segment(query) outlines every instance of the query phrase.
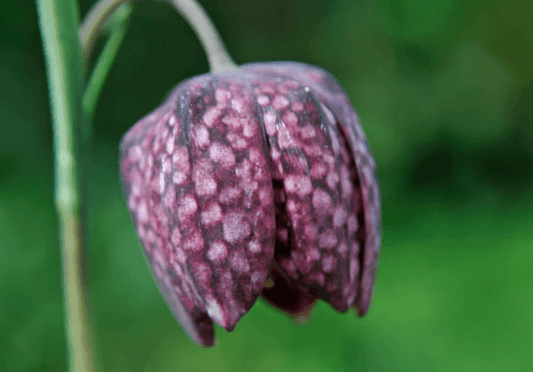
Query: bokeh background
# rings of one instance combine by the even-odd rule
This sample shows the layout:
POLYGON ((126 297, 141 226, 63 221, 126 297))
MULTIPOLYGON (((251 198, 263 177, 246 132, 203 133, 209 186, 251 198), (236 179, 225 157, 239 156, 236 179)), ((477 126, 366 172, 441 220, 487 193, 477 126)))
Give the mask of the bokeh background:
MULTIPOLYGON (((117 161, 119 140, 129 127, 159 104, 169 90, 180 81, 209 70, 201 46, 187 24, 166 4, 144 1, 136 5, 128 32, 97 107, 91 189, 90 242, 87 253, 87 277, 100 369, 113 371, 530 371, 533 361, 533 1, 425 0, 308 1, 202 0, 237 63, 290 59, 318 65, 332 72, 344 86, 360 116, 378 166, 383 202, 383 246, 372 308, 366 318, 337 313, 325 303, 319 303, 309 323, 302 327, 260 300, 230 334, 217 327, 218 346, 205 350, 192 343, 173 319, 149 274, 120 190, 117 161)), ((0 16, 0 371, 63 371, 67 369, 57 224, 53 203, 53 168, 51 123, 44 62, 35 6, 31 1, 2 2, 0 16)), ((82 16, 90 8, 92 0, 80 1, 82 16)))

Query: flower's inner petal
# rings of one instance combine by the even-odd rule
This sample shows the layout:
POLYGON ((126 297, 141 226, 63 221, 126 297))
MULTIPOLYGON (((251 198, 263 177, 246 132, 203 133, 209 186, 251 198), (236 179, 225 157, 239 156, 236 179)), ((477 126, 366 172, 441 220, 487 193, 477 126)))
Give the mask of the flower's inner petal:
POLYGON ((264 135, 260 126, 259 111, 251 91, 239 77, 226 76, 215 78, 211 76, 207 79, 196 79, 191 82, 186 93, 182 94, 177 112, 184 129, 174 137, 169 155, 170 165, 165 179, 168 198, 168 212, 175 238, 173 245, 181 270, 181 274, 190 279, 192 293, 205 308, 211 318, 227 330, 232 330, 241 316, 249 310, 260 294, 271 264, 274 252, 275 221, 272 184, 264 135))
POLYGON ((361 204, 357 197, 357 173, 353 172, 352 160, 347 152, 342 149, 345 144, 338 133, 335 119, 329 109, 319 102, 309 88, 293 80, 269 74, 259 74, 253 81, 258 102, 262 108, 264 124, 269 143, 276 204, 276 260, 291 279, 306 287, 310 294, 326 300, 339 311, 346 311, 353 303, 357 295, 359 274, 358 214, 361 210, 361 204))
POLYGON ((304 287, 302 288, 294 284, 286 275, 280 272, 284 269, 273 267, 265 284, 262 294, 263 297, 271 304, 293 316, 304 313, 309 313, 317 299, 317 298, 309 294, 304 287))
POLYGON ((122 183, 129 209, 135 222, 135 226, 153 275, 157 283, 173 313, 191 338, 198 343, 206 346, 214 344, 213 326, 205 308, 194 303, 193 297, 184 278, 180 273, 181 269, 176 264, 176 257, 172 242, 175 237, 173 237, 169 218, 164 206, 165 200, 161 188, 162 169, 161 165, 165 152, 165 144, 162 138, 168 136, 172 131, 172 122, 174 126, 180 125, 172 114, 175 104, 175 96, 169 98, 166 103, 136 124, 126 135, 121 144, 121 171, 122 183))

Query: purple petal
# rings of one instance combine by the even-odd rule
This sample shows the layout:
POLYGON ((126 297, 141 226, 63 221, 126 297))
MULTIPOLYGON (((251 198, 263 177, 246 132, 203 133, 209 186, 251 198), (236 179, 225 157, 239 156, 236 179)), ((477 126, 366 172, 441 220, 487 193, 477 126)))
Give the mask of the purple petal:
POLYGON ((171 229, 169 219, 164 209, 159 188, 159 182, 160 172, 159 167, 154 167, 154 156, 152 150, 157 141, 156 133, 164 127, 171 116, 175 106, 171 96, 166 103, 144 118, 133 127, 122 140, 121 147, 121 174, 124 193, 146 256, 149 262, 152 273, 173 313, 179 322, 193 340, 202 345, 214 345, 214 339, 212 323, 203 307, 196 304, 190 292, 190 288, 176 271, 176 266, 170 234, 171 229))
POLYGON ((227 330, 233 329, 240 317, 249 310, 260 294, 273 257, 275 224, 272 183, 263 134, 259 124, 257 107, 250 91, 240 82, 230 77, 216 79, 210 74, 182 83, 172 92, 164 105, 134 126, 125 136, 122 146, 122 175, 125 194, 144 249, 169 304, 192 339, 203 344, 213 344, 196 335, 205 334, 211 324, 207 315, 227 330))
MULTIPOLYGON (((357 172, 360 185, 360 195, 354 194, 355 199, 361 199, 364 215, 362 220, 359 216, 359 223, 362 234, 356 233, 361 244, 361 252, 357 253, 362 269, 359 273, 360 290, 355 301, 357 309, 360 315, 364 315, 368 309, 372 294, 381 240, 380 204, 378 184, 375 173, 375 162, 366 142, 365 137, 356 114, 346 94, 333 76, 323 69, 301 63, 287 62, 275 62, 271 63, 265 63, 249 64, 242 67, 248 70, 274 75, 287 77, 298 81, 309 87, 311 91, 315 93, 322 104, 331 110, 335 120, 340 128, 340 137, 344 138, 349 147, 350 156, 354 158, 356 169, 350 168, 350 172, 357 172)), ((354 248, 349 256, 353 257, 358 250, 354 248)))
POLYGON ((294 80, 280 77, 276 74, 269 74, 257 67, 253 71, 259 75, 251 80, 262 108, 264 124, 270 147, 274 188, 282 191, 276 202, 277 245, 275 259, 291 278, 307 288, 312 295, 325 299, 339 311, 345 311, 352 305, 358 291, 359 257, 359 245, 356 233, 358 226, 358 213, 361 209, 361 203, 357 199, 357 174, 350 155, 342 149, 345 144, 330 110, 318 100, 310 89, 294 80), (285 251, 277 247, 286 247, 285 251))
POLYGON ((376 175, 375 162, 367 143, 358 118, 352 106, 348 97, 338 82, 329 72, 317 67, 300 64, 302 69, 306 68, 309 82, 330 106, 333 112, 337 118, 347 140, 354 157, 361 184, 365 226, 363 239, 363 266, 361 278, 361 290, 355 304, 359 315, 364 315, 368 310, 372 295, 381 242, 381 212, 379 187, 376 175))
MULTIPOLYGON (((273 258, 275 222, 272 184, 266 146, 260 124, 259 112, 251 91, 244 82, 231 75, 216 77, 208 76, 191 81, 186 93, 180 99, 183 136, 175 139, 186 156, 176 157, 175 167, 182 163, 191 170, 188 178, 175 184, 178 203, 187 199, 196 205, 194 213, 177 220, 183 236, 191 236, 201 244, 186 253, 189 266, 195 277, 194 281, 210 317, 227 330, 231 330, 243 314, 249 310, 260 294, 273 258)), ((185 239, 184 250, 188 246, 185 239)))

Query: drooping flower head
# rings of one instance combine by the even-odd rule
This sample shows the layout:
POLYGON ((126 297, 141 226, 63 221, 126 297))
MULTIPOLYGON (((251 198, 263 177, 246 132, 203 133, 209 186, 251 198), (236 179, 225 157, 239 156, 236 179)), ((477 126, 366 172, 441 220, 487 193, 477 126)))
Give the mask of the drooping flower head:
POLYGON ((329 73, 317 67, 292 62, 248 64, 234 70, 192 78, 175 87, 162 105, 131 128, 121 142, 121 174, 126 200, 152 271, 167 302, 180 323, 192 339, 203 346, 214 344, 213 320, 229 332, 261 295, 269 302, 290 314, 298 314, 309 310, 318 298, 326 301, 337 310, 345 313, 352 305, 363 316, 369 307, 380 245, 380 202, 374 162, 355 112, 342 88, 329 73))

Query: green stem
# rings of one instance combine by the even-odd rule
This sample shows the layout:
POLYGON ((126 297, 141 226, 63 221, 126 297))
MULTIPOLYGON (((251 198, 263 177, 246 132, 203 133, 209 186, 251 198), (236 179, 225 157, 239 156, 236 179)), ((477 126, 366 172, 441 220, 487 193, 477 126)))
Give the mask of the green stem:
POLYGON ((131 4, 124 4, 117 9, 113 15, 113 19, 111 33, 101 54, 92 72, 90 79, 83 96, 82 105, 84 113, 92 119, 97 101, 113 62, 119 50, 121 44, 126 34, 132 9, 131 4))
POLYGON ((83 72, 82 53, 77 32, 78 20, 78 10, 75 0, 37 0, 40 26, 46 58, 53 124, 55 163, 55 203, 59 217, 60 237, 62 249, 62 259, 66 316, 66 324, 69 358, 69 367, 71 371, 88 372, 94 370, 93 348, 82 276, 82 199, 84 186, 80 180, 80 147, 83 146, 81 134, 88 129, 82 113, 81 101, 83 90, 83 72))

